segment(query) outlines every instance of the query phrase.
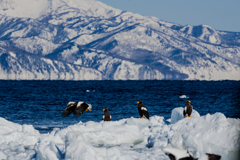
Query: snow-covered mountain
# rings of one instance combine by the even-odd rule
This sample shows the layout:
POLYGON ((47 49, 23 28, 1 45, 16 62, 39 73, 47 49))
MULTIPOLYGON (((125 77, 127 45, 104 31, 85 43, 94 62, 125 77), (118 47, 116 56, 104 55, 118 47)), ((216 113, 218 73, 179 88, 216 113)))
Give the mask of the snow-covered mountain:
POLYGON ((194 26, 183 26, 162 21, 154 17, 147 17, 113 8, 95 0, 0 0, 0 79, 61 79, 68 80, 109 79, 116 80, 121 79, 125 80, 152 79, 178 79, 219 80, 227 79, 236 80, 240 80, 240 32, 215 31, 212 27, 204 25, 194 26))

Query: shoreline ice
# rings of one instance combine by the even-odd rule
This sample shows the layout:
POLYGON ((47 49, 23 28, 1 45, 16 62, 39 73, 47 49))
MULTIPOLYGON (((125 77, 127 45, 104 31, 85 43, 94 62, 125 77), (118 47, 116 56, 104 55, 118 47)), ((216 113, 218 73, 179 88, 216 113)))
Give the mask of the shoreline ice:
POLYGON ((133 117, 116 121, 106 122, 96 122, 90 121, 85 123, 80 122, 62 129, 54 128, 53 131, 47 134, 41 134, 31 125, 22 125, 11 122, 3 118, 0 118, 0 159, 27 159, 50 160, 64 159, 99 160, 103 159, 112 160, 151 159, 170 160, 163 150, 167 147, 173 147, 179 149, 188 150, 193 156, 204 160, 205 153, 209 153, 221 155, 223 160, 237 160, 239 155, 240 129, 240 119, 226 118, 222 113, 208 114, 201 117, 196 110, 191 118, 185 118, 181 117, 183 107, 173 109, 171 117, 171 123, 160 116, 151 116, 150 120, 135 118, 133 117))

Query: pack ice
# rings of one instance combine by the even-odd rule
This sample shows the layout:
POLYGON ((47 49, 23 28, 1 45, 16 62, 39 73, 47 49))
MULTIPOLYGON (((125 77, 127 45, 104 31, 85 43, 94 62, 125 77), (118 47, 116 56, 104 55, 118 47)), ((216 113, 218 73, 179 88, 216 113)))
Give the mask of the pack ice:
POLYGON ((174 148, 180 150, 185 150, 195 157, 202 160, 207 159, 205 153, 215 154, 220 155, 222 160, 238 160, 239 156, 239 148, 240 140, 239 136, 240 130, 240 119, 227 118, 221 113, 209 114, 201 116, 195 110, 191 118, 185 118, 181 117, 183 109, 182 107, 173 109, 170 119, 166 120, 160 116, 151 116, 150 120, 130 117, 132 118, 122 119, 118 121, 104 122, 95 122, 91 121, 84 123, 80 122, 62 129, 56 128, 48 134, 41 134, 31 125, 22 125, 10 122, 3 118, 0 118, 0 159, 8 159, 21 160, 25 159, 50 160, 120 160, 169 160, 169 157, 163 152, 164 148, 174 148))

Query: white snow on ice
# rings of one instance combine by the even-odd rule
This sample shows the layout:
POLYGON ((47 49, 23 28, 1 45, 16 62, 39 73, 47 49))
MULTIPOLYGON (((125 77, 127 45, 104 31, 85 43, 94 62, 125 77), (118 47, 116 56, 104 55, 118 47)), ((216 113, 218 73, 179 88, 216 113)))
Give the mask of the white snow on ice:
POLYGON ((178 152, 180 157, 187 150, 194 156, 202 160, 206 159, 205 153, 209 153, 221 155, 223 160, 237 160, 239 155, 239 147, 240 119, 226 118, 222 113, 208 114, 201 117, 196 110, 191 118, 181 118, 183 108, 176 108, 172 111, 171 120, 174 124, 170 123, 161 116, 151 116, 150 120, 130 117, 132 118, 122 119, 118 121, 104 122, 96 122, 90 121, 85 123, 81 122, 62 129, 56 128, 48 134, 41 134, 31 125, 22 125, 11 122, 3 118, 0 118, 0 159, 20 159, 55 160, 59 159, 90 160, 134 160, 132 159, 143 160, 149 159, 156 160, 169 160, 168 156, 163 153, 167 151, 172 152, 167 148, 175 148, 178 152))
MULTIPOLYGON (((178 108, 176 108, 172 110, 171 117, 171 123, 173 124, 179 121, 179 120, 184 119, 183 112, 184 108, 180 107, 178 108)), ((196 111, 193 109, 192 114, 191 113, 192 118, 200 117, 200 114, 196 111)))

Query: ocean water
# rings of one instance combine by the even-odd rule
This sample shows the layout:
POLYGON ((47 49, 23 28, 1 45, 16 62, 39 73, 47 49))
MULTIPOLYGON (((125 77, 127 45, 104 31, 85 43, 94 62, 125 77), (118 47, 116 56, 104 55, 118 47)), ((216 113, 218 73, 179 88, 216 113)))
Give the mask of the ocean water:
POLYGON ((101 121, 103 113, 102 109, 106 107, 111 115, 113 121, 124 118, 135 117, 139 117, 137 106, 137 101, 142 100, 149 112, 150 117, 154 115, 162 116, 166 119, 170 118, 172 109, 179 107, 185 107, 185 100, 191 100, 193 108, 202 115, 211 114, 218 112, 224 113, 227 118, 240 118, 240 81, 22 81, 0 80, 0 117, 4 118, 10 121, 21 124, 31 124, 42 133, 48 132, 55 128, 61 128, 80 122, 94 121, 97 122, 101 121), (92 112, 88 111, 78 117, 71 115, 67 117, 62 117, 61 114, 69 101, 85 101, 93 106, 92 112))

